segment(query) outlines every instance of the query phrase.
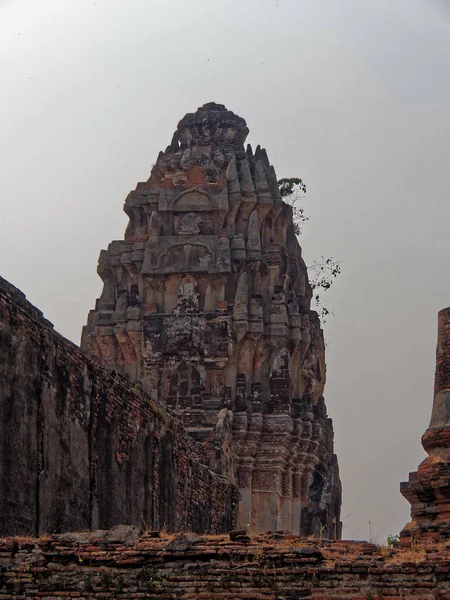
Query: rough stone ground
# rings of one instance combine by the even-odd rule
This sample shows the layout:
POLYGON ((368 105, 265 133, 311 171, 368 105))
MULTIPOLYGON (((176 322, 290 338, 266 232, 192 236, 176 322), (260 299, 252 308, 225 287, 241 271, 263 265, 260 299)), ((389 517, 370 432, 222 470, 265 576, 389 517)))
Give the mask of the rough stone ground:
POLYGON ((120 526, 108 531, 70 533, 34 538, 7 538, 0 541, 0 599, 37 597, 42 598, 143 598, 232 600, 236 599, 293 600, 307 598, 311 600, 442 600, 450 598, 450 543, 389 550, 366 542, 313 540, 283 533, 227 536, 200 536, 193 534, 168 535, 160 532, 140 532, 136 527, 120 526))

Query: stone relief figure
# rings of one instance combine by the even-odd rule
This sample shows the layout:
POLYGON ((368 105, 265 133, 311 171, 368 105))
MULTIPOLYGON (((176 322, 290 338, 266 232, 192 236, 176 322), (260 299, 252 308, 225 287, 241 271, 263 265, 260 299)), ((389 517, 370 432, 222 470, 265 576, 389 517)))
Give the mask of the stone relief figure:
POLYGON ((179 222, 178 231, 177 230, 178 235, 196 235, 200 234, 200 230, 201 218, 197 215, 192 212, 183 216, 179 222))
POLYGON ((199 395, 203 391, 204 387, 200 374, 197 368, 188 361, 182 360, 173 372, 170 383, 170 395, 177 397, 179 399, 184 398, 188 401, 190 397, 199 395))
POLYGON ((157 239, 161 232, 162 226, 162 220, 160 215, 155 209, 151 214, 149 221, 149 227, 148 231, 149 239, 157 239))
POLYGON ((211 216, 207 215, 202 215, 200 226, 202 235, 212 235, 214 232, 211 216))
POLYGON ((123 312, 127 310, 129 303, 129 294, 128 290, 122 290, 119 294, 115 309, 116 312, 123 312))
POLYGON ((277 352, 273 360, 273 362, 270 376, 279 378, 280 377, 289 376, 290 366, 289 358, 289 354, 286 348, 282 348, 281 350, 277 352))
POLYGON ((196 290, 197 282, 195 278, 190 275, 188 275, 181 279, 178 291, 177 298, 177 305, 174 310, 174 314, 183 314, 187 313, 198 312, 199 308, 199 303, 198 294, 196 290))

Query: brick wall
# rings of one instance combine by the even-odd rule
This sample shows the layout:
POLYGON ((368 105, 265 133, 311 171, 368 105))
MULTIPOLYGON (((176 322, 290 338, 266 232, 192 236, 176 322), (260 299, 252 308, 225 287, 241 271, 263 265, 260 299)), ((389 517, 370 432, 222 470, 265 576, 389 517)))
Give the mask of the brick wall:
POLYGON ((55 332, 52 326, 19 290, 0 277, 0 533, 4 535, 32 535, 90 528, 106 528, 122 523, 179 531, 184 530, 220 532, 232 528, 237 514, 238 490, 207 467, 207 457, 202 448, 189 437, 181 424, 141 391, 114 372, 103 369, 88 360, 79 348, 55 332))
POLYGON ((412 550, 387 550, 362 542, 317 542, 279 533, 253 536, 232 542, 228 536, 163 535, 159 538, 150 537, 155 533, 140 534, 129 527, 119 527, 109 531, 74 534, 65 534, 38 539, 11 538, 0 541, 0 599, 24 597, 52 598, 57 597, 102 598, 147 598, 227 600, 382 600, 442 600, 450 598, 450 551, 444 545, 423 547, 412 550))

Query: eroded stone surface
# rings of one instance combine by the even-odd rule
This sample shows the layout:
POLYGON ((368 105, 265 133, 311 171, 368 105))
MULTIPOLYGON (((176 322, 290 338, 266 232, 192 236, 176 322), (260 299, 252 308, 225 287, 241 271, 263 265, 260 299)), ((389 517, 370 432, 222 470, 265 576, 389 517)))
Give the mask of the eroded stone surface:
MULTIPOLYGON (((118 373, 94 364, 73 344, 56 333, 40 311, 31 305, 20 291, 0 277, 0 535, 32 535, 118 526, 108 531, 95 532, 102 544, 134 545, 141 527, 164 528, 169 531, 226 531, 235 526, 238 497, 238 487, 208 467, 209 458, 205 450, 188 435, 181 423, 145 394, 140 387, 127 381, 118 373)), ((61 543, 81 543, 92 538, 86 533, 65 533, 55 539, 61 543)))
POLYGON ((282 529, 339 538, 341 493, 337 462, 333 449, 333 429, 324 403, 325 367, 324 344, 318 315, 309 308, 312 293, 300 248, 292 227, 292 210, 280 198, 276 175, 264 149, 243 146, 248 131, 245 121, 220 105, 211 103, 182 118, 168 148, 161 152, 147 182, 139 183, 126 199, 125 210, 130 219, 124 240, 114 241, 100 255, 98 271, 105 285, 83 331, 82 349, 100 364, 116 369, 134 382, 140 382, 147 393, 177 413, 189 432, 208 449, 213 470, 237 481, 241 490, 240 525, 259 531, 282 529))

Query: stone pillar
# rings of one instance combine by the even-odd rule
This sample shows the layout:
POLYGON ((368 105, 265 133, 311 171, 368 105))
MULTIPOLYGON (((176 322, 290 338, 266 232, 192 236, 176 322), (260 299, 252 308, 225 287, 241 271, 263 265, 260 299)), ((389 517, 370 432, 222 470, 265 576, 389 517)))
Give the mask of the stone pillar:
POLYGON ((436 354, 436 365, 433 408, 430 427, 431 428, 449 427, 450 423, 450 307, 440 311, 438 317, 438 338, 436 354))
POLYGON ((411 513, 412 521, 406 525, 400 535, 402 545, 408 546, 412 541, 423 541, 436 542, 448 540, 450 536, 450 307, 439 311, 438 322, 438 334, 433 408, 430 424, 422 438, 422 445, 429 456, 423 461, 416 472, 410 474, 409 481, 401 484, 401 492, 411 504, 411 513))

